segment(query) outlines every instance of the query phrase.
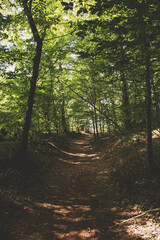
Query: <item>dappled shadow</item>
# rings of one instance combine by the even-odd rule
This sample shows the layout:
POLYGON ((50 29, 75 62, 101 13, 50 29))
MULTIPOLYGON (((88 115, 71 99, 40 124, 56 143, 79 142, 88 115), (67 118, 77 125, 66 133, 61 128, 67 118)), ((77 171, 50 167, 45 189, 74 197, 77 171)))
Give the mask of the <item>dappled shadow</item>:
POLYGON ((99 196, 95 194, 94 197, 81 197, 80 199, 73 197, 62 199, 56 199, 52 202, 35 201, 31 200, 33 199, 20 197, 14 200, 10 201, 9 207, 3 203, 3 211, 1 214, 3 215, 0 221, 1 225, 7 232, 6 234, 10 234, 13 240, 25 239, 28 240, 34 239, 35 240, 68 239, 68 240, 87 239, 95 239, 99 240, 112 239, 143 239, 136 235, 127 233, 127 227, 123 226, 122 225, 121 230, 110 230, 110 226, 111 226, 115 223, 112 221, 116 219, 118 214, 122 214, 122 209, 121 211, 117 209, 113 208, 108 208, 101 203, 99 196))
MULTIPOLYGON (((128 213, 124 209, 120 207, 120 203, 114 200, 114 192, 108 180, 108 171, 104 167, 106 163, 101 158, 89 144, 90 136, 84 135, 76 139, 68 138, 68 149, 63 150, 61 149, 57 151, 55 156, 57 161, 53 160, 53 155, 48 159, 44 159, 50 163, 49 168, 41 175, 32 176, 28 175, 23 182, 21 188, 16 188, 16 191, 8 190, 0 191, 0 225, 3 230, 5 236, 10 236, 10 240, 49 240, 60 239, 77 240, 84 239, 107 240, 115 239, 119 240, 130 239, 142 239, 139 234, 133 231, 129 231, 127 224, 110 228, 118 222, 133 216, 135 214, 133 210, 129 208, 128 213)), ((5 237, 0 240, 7 240, 5 237)))

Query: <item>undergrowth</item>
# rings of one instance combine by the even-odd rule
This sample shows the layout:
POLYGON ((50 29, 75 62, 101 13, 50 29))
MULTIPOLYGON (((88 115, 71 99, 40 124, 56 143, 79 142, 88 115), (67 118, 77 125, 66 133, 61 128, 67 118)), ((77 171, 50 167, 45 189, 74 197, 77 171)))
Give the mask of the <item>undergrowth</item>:
POLYGON ((64 149, 67 147, 66 136, 41 136, 41 138, 37 141, 30 139, 28 147, 27 156, 26 160, 23 156, 17 156, 16 153, 20 146, 18 141, 12 140, 8 140, 0 141, 0 188, 3 188, 16 191, 25 186, 22 185, 26 185, 27 180, 31 177, 38 178, 43 175, 45 175, 47 170, 49 169, 51 164, 53 164, 51 161, 51 156, 54 156, 53 161, 55 160, 55 156, 59 153, 60 149, 64 149))
MULTIPOLYGON (((113 185, 113 191, 116 191, 118 196, 119 200, 127 199, 127 202, 134 204, 138 204, 141 208, 146 209, 154 208, 155 207, 159 207, 160 191, 160 178, 156 175, 152 174, 149 168, 146 155, 146 141, 144 133, 139 134, 131 134, 126 136, 120 137, 115 136, 109 137, 103 137, 96 145, 97 149, 101 152, 106 162, 106 168, 109 169, 109 178, 113 185)), ((160 168, 160 163, 159 159, 160 155, 159 144, 159 138, 153 138, 154 160, 156 165, 159 170, 160 168)))

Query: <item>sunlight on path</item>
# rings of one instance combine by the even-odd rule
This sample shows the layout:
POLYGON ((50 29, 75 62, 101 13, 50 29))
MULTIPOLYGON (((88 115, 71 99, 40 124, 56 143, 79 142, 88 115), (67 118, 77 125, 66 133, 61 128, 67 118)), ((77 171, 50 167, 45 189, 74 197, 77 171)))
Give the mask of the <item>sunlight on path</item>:
MULTIPOLYGON (((3 210, 1 214, 4 216, 3 220, 0 224, 10 233, 14 240, 82 240, 86 239, 101 240, 107 240, 142 239, 139 234, 134 231, 129 231, 127 227, 123 228, 122 232, 118 228, 111 231, 109 226, 113 226, 119 219, 127 216, 125 212, 122 217, 123 209, 116 203, 112 186, 108 178, 108 171, 106 163, 96 151, 89 143, 91 135, 82 135, 77 137, 79 139, 67 138, 68 149, 58 149, 56 154, 49 157, 49 159, 45 159, 50 165, 44 175, 40 176, 40 179, 32 178, 25 179, 26 189, 20 193, 15 195, 9 192, 7 201, 11 204, 8 206, 4 201, 1 207, 3 210), (6 229, 5 221, 9 222, 6 229)), ((8 240, 3 237, 1 240, 8 240)), ((51 146, 56 147, 50 144, 51 146)))
POLYGON ((82 158, 86 158, 84 157, 88 158, 97 156, 97 154, 93 154, 79 153, 75 153, 67 152, 62 150, 60 151, 71 156, 76 156, 82 158))

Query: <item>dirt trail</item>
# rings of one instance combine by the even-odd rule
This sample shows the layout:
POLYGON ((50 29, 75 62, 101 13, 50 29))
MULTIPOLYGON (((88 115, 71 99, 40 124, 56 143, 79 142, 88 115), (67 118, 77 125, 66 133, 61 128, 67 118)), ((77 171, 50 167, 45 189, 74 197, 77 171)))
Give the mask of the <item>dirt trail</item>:
MULTIPOLYGON (((69 147, 65 150, 61 150, 50 158, 50 166, 46 174, 37 179, 37 175, 33 178, 26 178, 24 183, 25 187, 20 190, 15 195, 11 195, 1 202, 0 230, 1 240, 13 239, 18 240, 45 240, 64 239, 68 240, 89 239, 102 240, 121 239, 119 232, 113 232, 109 231, 109 227, 113 225, 117 215, 114 199, 108 180, 108 175, 106 169, 106 163, 92 147, 89 143, 91 135, 81 135, 77 138, 68 138, 67 141, 69 147)), ((137 239, 129 237, 124 239, 137 239)))

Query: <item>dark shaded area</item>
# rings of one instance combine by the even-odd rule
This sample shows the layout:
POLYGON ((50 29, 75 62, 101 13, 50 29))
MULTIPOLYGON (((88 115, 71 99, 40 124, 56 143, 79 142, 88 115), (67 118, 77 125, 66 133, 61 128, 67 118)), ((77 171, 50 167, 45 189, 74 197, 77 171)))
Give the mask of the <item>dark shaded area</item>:
POLYGON ((9 233, 4 231, 5 230, 0 228, 0 234, 1 240, 12 240, 12 238, 10 234, 9 233))

